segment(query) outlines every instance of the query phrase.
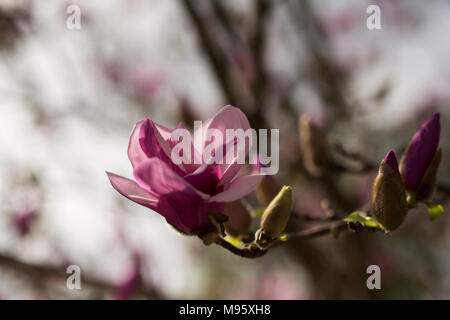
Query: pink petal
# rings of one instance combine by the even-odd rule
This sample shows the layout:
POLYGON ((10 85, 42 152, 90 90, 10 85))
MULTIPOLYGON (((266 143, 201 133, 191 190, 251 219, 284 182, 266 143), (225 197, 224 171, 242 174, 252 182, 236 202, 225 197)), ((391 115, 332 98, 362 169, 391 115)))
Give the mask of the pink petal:
POLYGON ((221 179, 219 182, 218 186, 222 186, 228 184, 238 173, 242 167, 244 165, 240 164, 237 164, 237 156, 229 166, 225 169, 221 179))
POLYGON ((261 175, 245 175, 236 178, 231 182, 226 190, 210 198, 207 202, 229 202, 237 200, 242 198, 255 190, 262 177, 261 175))
POLYGON ((132 164, 133 168, 140 164, 140 163, 148 158, 144 152, 143 152, 139 142, 139 135, 142 123, 145 121, 143 120, 142 120, 137 123, 136 124, 131 134, 128 146, 128 155, 129 159, 132 164))
POLYGON ((106 172, 109 179, 113 187, 121 194, 127 198, 135 202, 140 204, 151 208, 155 206, 155 202, 159 201, 156 193, 146 191, 142 188, 134 181, 110 172, 106 172))
MULTIPOLYGON (((171 136, 171 130, 148 119, 145 119, 138 122, 135 126, 130 137, 128 148, 128 156, 132 164, 133 168, 140 164, 144 160, 148 159, 148 157, 142 148, 140 142, 140 137, 144 138, 147 133, 154 139, 149 139, 152 144, 158 141, 158 145, 162 145, 161 149, 165 152, 170 150, 167 143, 171 136), (141 128, 145 121, 145 126, 151 126, 145 129, 145 134, 141 135, 141 128)), ((152 151, 154 151, 154 147, 149 149, 152 151)), ((152 154, 154 157, 154 152, 152 154)))
POLYGON ((171 130, 168 128, 164 126, 154 122, 154 124, 162 138, 163 138, 167 143, 170 138, 173 130, 171 130))
MULTIPOLYGON (((232 163, 227 163, 227 156, 226 151, 231 145, 235 146, 237 142, 235 140, 231 140, 218 147, 214 151, 214 155, 218 154, 219 150, 222 149, 222 153, 223 157, 222 160, 223 164, 220 164, 220 169, 223 174, 221 177, 221 181, 219 182, 218 186, 222 186, 232 180, 239 171, 243 164, 237 164, 239 158, 237 154, 231 162, 232 163)), ((207 159, 206 162, 210 164, 213 159, 207 159)))
MULTIPOLYGON (((185 170, 188 174, 193 172, 197 170, 201 165, 203 161, 202 162, 202 157, 201 155, 194 146, 193 142, 191 142, 191 159, 190 163, 182 163, 182 165, 185 170)), ((173 134, 173 130, 170 135, 167 141, 167 142, 171 149, 178 143, 175 138, 175 136, 172 140, 173 134)), ((176 129, 183 129, 187 130, 181 121, 177 126, 176 129)))
POLYGON ((405 181, 407 190, 416 191, 420 184, 425 173, 433 158, 439 144, 440 134, 440 117, 439 113, 436 113, 421 126, 414 136, 410 144, 407 155, 404 172, 405 181))
MULTIPOLYGON (((167 164, 175 171, 180 175, 185 175, 184 168, 175 164, 171 161, 170 156, 171 150, 167 142, 163 137, 161 133, 156 125, 153 121, 149 119, 145 119, 142 124, 140 129, 139 136, 139 142, 142 150, 148 158, 158 157, 158 158, 167 164)), ((167 136, 168 133, 164 127, 158 126, 162 129, 163 134, 167 136)))
MULTIPOLYGON (((200 150, 211 143, 214 144, 214 148, 220 147, 225 143, 226 135, 226 129, 242 129, 245 131, 250 129, 250 125, 246 116, 241 110, 230 105, 226 105, 211 119, 202 125, 202 134, 194 134, 194 140, 195 138, 194 144, 197 149, 200 150), (206 131, 209 129, 217 129, 221 131, 224 141, 219 141, 205 142, 204 140, 206 137, 206 131)), ((247 154, 249 148, 246 148, 247 154)), ((250 141, 250 147, 252 142, 250 141)))
POLYGON ((218 183, 222 176, 220 164, 213 164, 209 165, 205 163, 192 173, 185 176, 184 175, 184 179, 197 189, 207 194, 211 195, 216 193, 218 183))
POLYGON ((209 202, 201 202, 199 206, 199 210, 198 214, 199 218, 199 224, 204 231, 211 231, 215 230, 212 227, 211 222, 210 222, 207 214, 210 212, 219 212, 223 213, 225 208, 225 203, 209 202))
POLYGON ((399 172, 398 163, 397 159, 394 152, 391 150, 390 150, 385 157, 384 161, 395 171, 393 172, 399 172))
POLYGON ((164 195, 175 191, 182 192, 205 199, 209 198, 209 196, 197 190, 175 172, 164 162, 157 158, 151 158, 140 164, 133 172, 135 178, 138 184, 145 189, 151 191, 160 195, 164 195))
MULTIPOLYGON (((183 224, 194 230, 199 227, 198 210, 198 205, 203 201, 202 197, 208 198, 209 196, 193 188, 189 183, 184 180, 165 163, 156 157, 145 161, 135 168, 134 175, 137 182, 142 188, 158 194, 170 204, 183 224)), ((169 219, 167 220, 172 223, 169 219)))
POLYGON ((130 200, 153 210, 165 217, 169 222, 182 231, 187 233, 191 232, 191 228, 184 225, 178 217, 172 207, 164 200, 159 198, 161 197, 153 192, 149 192, 140 187, 136 182, 121 176, 108 172, 106 172, 109 179, 113 187, 121 194, 130 200))

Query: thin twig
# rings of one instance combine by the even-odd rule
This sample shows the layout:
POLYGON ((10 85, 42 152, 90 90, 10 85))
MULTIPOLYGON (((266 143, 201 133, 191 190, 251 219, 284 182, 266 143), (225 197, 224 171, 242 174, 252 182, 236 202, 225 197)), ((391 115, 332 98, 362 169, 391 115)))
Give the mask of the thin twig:
POLYGON ((278 238, 274 244, 279 244, 283 243, 287 241, 303 239, 311 239, 322 236, 333 234, 337 234, 342 231, 348 230, 348 223, 342 220, 329 224, 325 226, 321 226, 296 232, 288 233, 284 234, 287 240, 281 240, 278 238))
POLYGON ((278 246, 287 242, 287 241, 298 240, 300 239, 305 240, 311 239, 332 234, 337 234, 342 231, 349 230, 347 222, 342 220, 325 226, 316 227, 309 229, 285 234, 280 237, 274 238, 270 240, 262 246, 255 239, 253 242, 244 244, 239 247, 234 246, 234 245, 222 238, 218 238, 215 243, 236 255, 247 258, 256 258, 265 255, 270 247, 278 246))
POLYGON ((270 14, 271 4, 269 0, 258 0, 256 3, 256 20, 255 31, 250 44, 252 49, 255 68, 255 79, 252 90, 254 97, 254 102, 255 110, 251 116, 253 125, 258 129, 259 128, 267 127, 267 125, 263 115, 265 107, 264 102, 264 93, 267 82, 267 77, 264 64, 266 41, 266 22, 270 14))
POLYGON ((240 247, 237 247, 233 245, 227 241, 222 238, 218 238, 215 243, 220 246, 226 249, 236 255, 247 258, 256 258, 264 255, 267 253, 267 249, 262 248, 257 245, 253 242, 248 244, 245 244, 240 247))

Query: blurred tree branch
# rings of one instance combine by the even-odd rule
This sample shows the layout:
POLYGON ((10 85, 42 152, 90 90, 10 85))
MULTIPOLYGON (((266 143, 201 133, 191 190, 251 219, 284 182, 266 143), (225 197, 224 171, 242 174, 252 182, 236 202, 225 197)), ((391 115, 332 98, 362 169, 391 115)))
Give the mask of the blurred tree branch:
POLYGON ((268 85, 268 79, 266 73, 264 61, 265 55, 265 49, 267 36, 266 35, 266 26, 269 16, 270 16, 271 2, 267 0, 258 0, 256 3, 256 20, 255 31, 251 41, 251 47, 253 52, 255 69, 255 80, 252 88, 254 97, 254 108, 253 123, 257 129, 260 128, 267 127, 266 121, 264 119, 265 101, 264 96, 265 90, 268 85))
POLYGON ((200 11, 196 6, 192 0, 185 0, 181 1, 194 26, 199 38, 201 45, 205 51, 206 55, 215 74, 222 88, 228 102, 233 105, 240 105, 233 91, 233 89, 229 81, 229 75, 227 69, 228 64, 227 57, 222 52, 208 31, 205 21, 206 19, 201 15, 200 11))
POLYGON ((271 4, 269 0, 257 0, 256 5, 256 24, 252 36, 250 37, 249 44, 244 43, 244 39, 240 37, 237 29, 230 20, 222 2, 216 0, 211 2, 212 6, 212 16, 216 17, 215 22, 220 24, 223 30, 225 30, 232 45, 238 47, 250 48, 254 67, 254 79, 251 88, 246 88, 251 91, 252 95, 251 100, 246 99, 235 89, 236 85, 232 83, 230 71, 236 68, 228 57, 227 48, 221 48, 217 36, 217 34, 213 36, 211 32, 212 26, 208 26, 208 20, 201 12, 202 10, 191 0, 183 0, 182 2, 185 9, 194 26, 202 47, 204 50, 214 73, 224 93, 227 103, 228 103, 245 109, 253 128, 269 128, 264 118, 264 93, 267 86, 267 78, 264 65, 264 53, 266 34, 266 23, 270 12, 271 4))
POLYGON ((255 258, 263 256, 268 252, 269 248, 279 246, 288 242, 289 241, 308 240, 323 236, 332 235, 336 236, 343 231, 350 231, 354 233, 358 233, 366 229, 362 224, 354 224, 341 220, 339 221, 320 226, 294 232, 286 233, 276 238, 271 239, 262 247, 256 238, 252 242, 243 244, 239 248, 222 238, 218 238, 215 243, 236 255, 247 258, 255 258))
MULTIPOLYGON (((65 268, 56 266, 33 264, 22 261, 12 256, 4 254, 0 254, 0 267, 9 269, 15 272, 20 273, 36 281, 49 280, 54 280, 65 285, 67 279, 70 275, 65 272, 65 268)), ((113 292, 117 290, 116 286, 111 284, 88 276, 83 272, 81 278, 82 287, 86 285, 86 286, 95 290, 103 292, 105 295, 113 292)), ((148 288, 142 284, 136 290, 136 294, 149 299, 164 299, 164 296, 153 288, 148 288)))
POLYGON ((310 74, 314 76, 317 89, 321 94, 326 106, 332 110, 336 111, 336 116, 342 117, 348 114, 350 107, 342 91, 346 84, 346 76, 336 68, 330 61, 328 43, 326 35, 319 30, 309 0, 303 0, 299 1, 295 0, 290 0, 289 4, 291 8, 290 12, 293 21, 300 33, 304 35, 306 40, 312 61, 312 71, 310 74))

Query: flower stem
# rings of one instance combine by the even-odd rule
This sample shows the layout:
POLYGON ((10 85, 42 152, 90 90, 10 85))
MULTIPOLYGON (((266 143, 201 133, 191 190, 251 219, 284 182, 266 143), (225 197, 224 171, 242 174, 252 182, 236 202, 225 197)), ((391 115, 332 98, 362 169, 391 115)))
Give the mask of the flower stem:
POLYGON ((215 243, 220 246, 226 249, 232 253, 239 256, 246 258, 256 258, 262 256, 266 254, 268 250, 263 248, 262 248, 255 243, 254 242, 247 244, 242 245, 241 247, 237 247, 233 245, 227 241, 222 238, 219 238, 215 243))

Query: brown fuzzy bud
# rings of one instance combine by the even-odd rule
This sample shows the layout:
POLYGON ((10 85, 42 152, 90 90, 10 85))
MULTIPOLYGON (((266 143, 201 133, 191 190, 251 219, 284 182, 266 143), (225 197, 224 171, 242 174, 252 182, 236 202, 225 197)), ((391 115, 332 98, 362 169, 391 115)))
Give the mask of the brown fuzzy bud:
POLYGON ((417 201, 425 201, 429 199, 432 195, 435 189, 437 180, 437 173, 442 156, 442 152, 441 149, 438 149, 435 154, 423 177, 415 195, 417 201))
POLYGON ((329 161, 329 156, 328 145, 325 133, 317 126, 312 121, 310 117, 306 115, 302 115, 299 120, 300 142, 304 164, 307 171, 314 176, 321 176, 328 165, 329 161))
POLYGON ((397 229, 402 223, 407 215, 408 209, 405 186, 398 170, 397 161, 391 150, 386 159, 381 162, 378 174, 374 183, 372 197, 372 215, 375 219, 383 228, 387 232, 397 229))
POLYGON ((250 213, 245 206, 241 201, 235 201, 226 204, 225 209, 225 213, 228 217, 228 219, 224 224, 226 232, 231 236, 236 237, 247 232, 251 222, 251 217, 250 213))
POLYGON ((268 206, 269 204, 272 200, 278 193, 280 191, 281 187, 278 182, 273 176, 269 175, 265 176, 263 176, 255 191, 256 196, 259 202, 264 206, 268 206))
POLYGON ((283 232, 286 227, 291 214, 292 208, 293 206, 292 191, 291 187, 287 186, 283 186, 283 187, 276 197, 274 198, 264 212, 261 219, 261 226, 266 236, 273 236, 283 232))

